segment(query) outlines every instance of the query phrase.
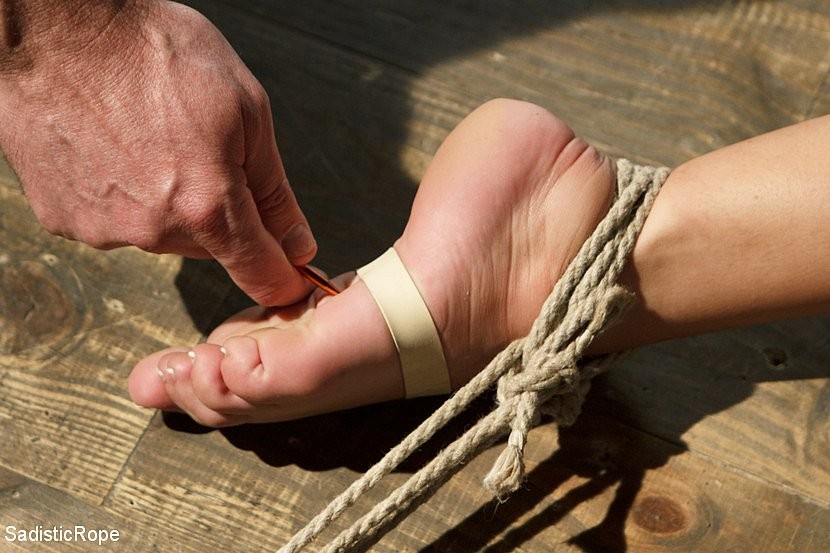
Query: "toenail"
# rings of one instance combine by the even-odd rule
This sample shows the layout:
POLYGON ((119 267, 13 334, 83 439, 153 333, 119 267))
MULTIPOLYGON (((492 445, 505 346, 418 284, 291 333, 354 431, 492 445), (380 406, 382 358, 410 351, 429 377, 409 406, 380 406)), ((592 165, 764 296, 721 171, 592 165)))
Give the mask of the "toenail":
POLYGON ((166 374, 171 378, 175 378, 175 370, 171 367, 167 366, 165 370, 166 374))
POLYGON ((225 347, 223 346, 222 345, 219 349, 223 356, 227 356, 228 353, 225 347))
POLYGON ((195 351, 191 350, 190 349, 187 353, 188 357, 193 361, 195 361, 196 357, 196 355, 195 351))
POLYGON ((162 372, 162 369, 158 367, 156 367, 156 372, 160 379, 161 377, 162 381, 165 377, 165 374, 163 370, 162 372))

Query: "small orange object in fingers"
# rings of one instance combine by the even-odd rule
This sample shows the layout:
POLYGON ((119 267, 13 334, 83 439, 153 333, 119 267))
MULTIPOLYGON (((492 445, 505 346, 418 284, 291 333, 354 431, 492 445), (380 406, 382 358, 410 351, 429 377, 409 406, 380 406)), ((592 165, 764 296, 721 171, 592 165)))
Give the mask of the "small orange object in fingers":
POLYGON ((338 294, 340 292, 334 284, 313 269, 305 265, 297 266, 297 268, 301 274, 314 284, 316 286, 324 291, 328 294, 333 296, 338 294))

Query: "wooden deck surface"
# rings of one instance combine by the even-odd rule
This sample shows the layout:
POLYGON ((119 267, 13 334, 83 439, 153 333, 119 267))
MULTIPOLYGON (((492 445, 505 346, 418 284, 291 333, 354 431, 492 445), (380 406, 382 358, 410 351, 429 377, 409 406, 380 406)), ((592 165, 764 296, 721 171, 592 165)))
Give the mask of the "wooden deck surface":
MULTIPOLYGON (((823 0, 752 1, 630 0, 507 1, 201 0, 189 2, 217 24, 269 91, 286 169, 320 242, 319 265, 334 273, 359 266, 379 254, 402 230, 418 180, 441 140, 463 116, 487 99, 502 96, 531 100, 557 113, 587 139, 611 154, 668 166, 746 137, 830 111, 830 3, 823 0)), ((395 403, 288 423, 215 430, 133 406, 126 395, 126 377, 134 361, 169 343, 191 343, 246 301, 216 265, 127 249, 103 252, 47 235, 33 218, 9 168, 0 168, 0 538, 0 551, 248 552, 274 550, 438 404, 435 399, 395 403), (106 549, 76 544, 13 544, 5 540, 5 527, 74 526, 117 529, 122 539, 106 549)), ((830 543, 830 317, 814 317, 664 343, 639 350, 596 383, 580 420, 569 430, 545 426, 531 432, 527 485, 501 505, 489 500, 478 483, 499 451, 486 451, 372 550, 383 552, 557 551, 827 552, 830 543)), ((436 450, 434 444, 379 486, 359 508, 379 500, 436 450)), ((474 412, 443 435, 444 440, 473 421, 474 412)))

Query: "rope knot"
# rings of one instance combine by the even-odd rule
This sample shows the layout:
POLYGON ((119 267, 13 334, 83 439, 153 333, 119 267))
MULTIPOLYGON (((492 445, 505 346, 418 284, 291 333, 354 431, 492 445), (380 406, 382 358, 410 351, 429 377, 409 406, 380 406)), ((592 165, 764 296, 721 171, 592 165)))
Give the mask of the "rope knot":
MULTIPOLYGON (((575 422, 590 387, 590 379, 610 364, 610 360, 596 360, 580 365, 579 361, 596 336, 613 323, 631 304, 633 295, 615 282, 625 260, 612 255, 632 249, 636 233, 620 233, 621 223, 615 228, 604 229, 605 224, 613 219, 611 212, 585 244, 550 296, 521 347, 522 354, 515 364, 498 379, 497 398, 501 406, 515 405, 515 414, 509 422, 510 432, 508 443, 483 481, 484 487, 500 500, 517 489, 524 480, 525 469, 523 456, 528 432, 543 414, 550 416, 558 425, 569 425, 575 422)), ((646 206, 645 212, 668 174, 668 169, 637 166, 625 160, 619 160, 617 166, 618 176, 615 209, 624 206, 628 214, 637 213, 632 208, 639 203, 646 206)), ((629 222, 630 227, 642 227, 644 215, 629 222)))
POLYGON ((580 367, 579 357, 593 338, 622 314, 632 301, 632 294, 615 283, 594 299, 589 318, 577 325, 566 315, 548 331, 540 345, 531 348, 525 347, 517 364, 499 379, 497 387, 497 398, 500 405, 517 404, 516 413, 510 422, 511 430, 507 445, 483 481, 484 487, 500 500, 517 489, 523 483, 525 471, 523 456, 529 430, 538 423, 541 413, 551 416, 558 425, 570 425, 575 421, 590 387, 590 380, 598 371, 580 367))

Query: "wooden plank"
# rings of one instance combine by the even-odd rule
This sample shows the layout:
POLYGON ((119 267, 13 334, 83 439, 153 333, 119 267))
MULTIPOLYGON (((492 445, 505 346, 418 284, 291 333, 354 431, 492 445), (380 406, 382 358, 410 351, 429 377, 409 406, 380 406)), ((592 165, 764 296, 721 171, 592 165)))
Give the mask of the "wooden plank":
POLYGON ((14 472, 0 468, 0 549, 5 551, 73 552, 108 551, 125 552, 148 551, 187 551, 177 547, 173 548, 150 526, 140 526, 133 521, 107 512, 56 488, 32 481, 14 472), (22 537, 20 531, 25 533, 22 537))
POLYGON ((817 90, 807 114, 811 117, 816 117, 830 113, 830 70, 825 75, 823 80, 820 86, 817 90))
MULTIPOLYGON (((486 504, 462 522, 455 524, 428 545, 425 551, 580 551, 761 551, 821 551, 830 546, 830 511, 798 496, 785 493, 702 456, 694 454, 615 422, 613 416, 585 413, 574 427, 560 431, 557 446, 553 429, 537 429, 533 437, 537 449, 531 455, 527 485, 502 505, 486 504), (786 531, 768 521, 787 520, 786 531)), ((475 486, 466 470, 455 489, 475 486)), ((442 527, 439 515, 422 528, 442 527)), ((444 501, 452 503, 449 493, 444 501)))
MULTIPOLYGON (((588 413, 572 428, 558 435, 550 425, 533 431, 528 453, 528 481, 524 487, 501 506, 489 500, 478 484, 500 450, 494 448, 475 460, 372 550, 382 552, 407 551, 541 551, 620 550, 627 542, 633 551, 741 551, 750 543, 758 551, 823 551, 830 545, 830 510, 717 462, 619 424, 607 416, 588 413), (786 532, 768 523, 772 519, 787 520, 786 532)), ((356 476, 371 457, 383 453, 371 440, 383 442, 402 429, 395 420, 411 420, 410 407, 404 403, 281 425, 270 425, 201 433, 186 425, 175 432, 156 421, 105 506, 120 515, 155 527, 173 543, 236 551, 273 549, 282 543, 356 476), (369 443, 369 455, 360 447, 369 443)), ((339 530, 383 497, 416 467, 411 466, 384 482, 334 527, 339 530)), ((454 429, 462 431, 469 419, 454 429)))
MULTIPOLYGON (((811 99, 830 63, 814 53, 826 50, 826 37, 830 30, 830 8, 822 1, 774 3, 745 2, 647 5, 631 0, 608 2, 495 2, 455 5, 438 2, 281 2, 257 0, 250 2, 225 2, 266 18, 412 71, 414 87, 424 79, 462 90, 481 101, 496 96, 520 97, 546 106, 572 123, 580 133, 612 153, 671 165, 717 147, 806 117, 811 99)), ((199 9, 208 6, 206 2, 192 2, 199 9)))
POLYGON ((177 259, 160 260, 135 251, 95 252, 83 245, 48 236, 39 228, 14 181, 6 178, 0 185, 2 245, 0 249, 0 279, 3 289, 0 305, 0 416, 4 422, 0 444, 0 463, 26 476, 94 502, 102 499, 125 464, 152 413, 134 406, 126 394, 126 377, 132 364, 144 353, 171 340, 194 340, 198 335, 183 310, 170 310, 175 291, 169 289, 177 269, 177 259), (136 273, 160 277, 139 288, 132 285, 136 273), (160 291, 166 276, 168 290, 160 291))
MULTIPOLYGON (((148 525, 153 525, 173 543, 215 551, 274 550, 284 541, 294 527, 311 517, 325 499, 346 485, 353 472, 337 469, 339 460, 352 454, 362 457, 360 450, 344 441, 342 417, 331 417, 283 425, 266 425, 206 433, 190 424, 184 424, 175 432, 163 424, 160 417, 155 420, 105 504, 109 510, 148 525), (317 456, 304 457, 312 448, 317 456)), ((183 424, 173 419, 171 423, 174 427, 183 424)))
POLYGON ((615 413, 619 418, 647 432, 728 464, 769 483, 795 492, 825 507, 830 506, 830 451, 827 447, 827 429, 830 425, 830 341, 830 316, 788 321, 675 341, 639 350, 614 368, 597 394, 600 399, 594 409, 615 413))

